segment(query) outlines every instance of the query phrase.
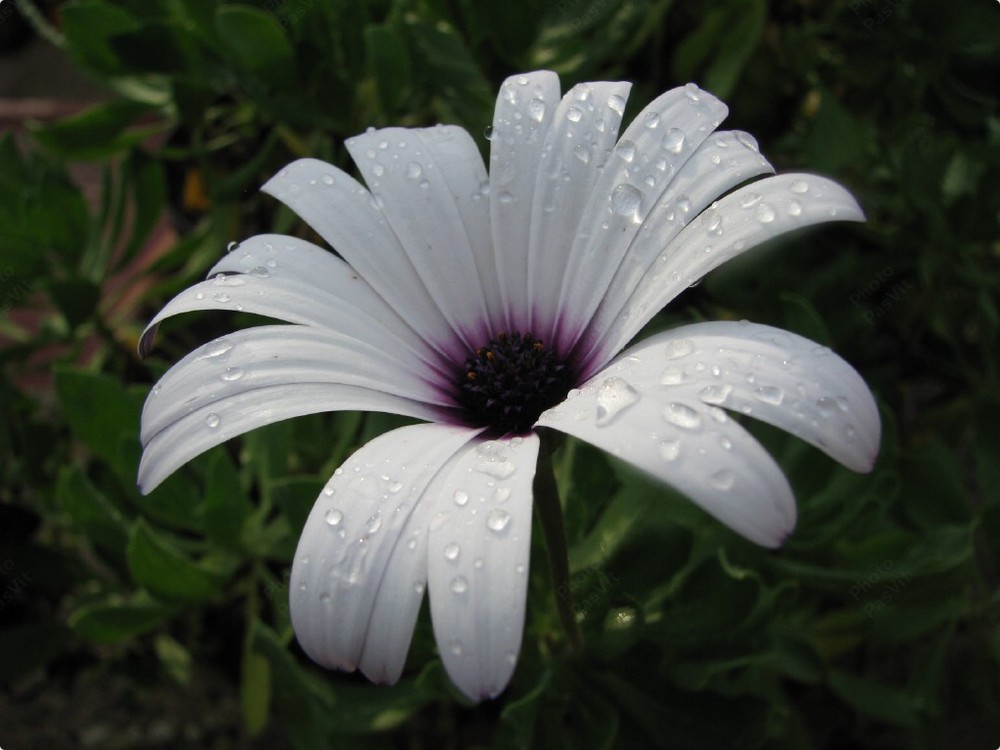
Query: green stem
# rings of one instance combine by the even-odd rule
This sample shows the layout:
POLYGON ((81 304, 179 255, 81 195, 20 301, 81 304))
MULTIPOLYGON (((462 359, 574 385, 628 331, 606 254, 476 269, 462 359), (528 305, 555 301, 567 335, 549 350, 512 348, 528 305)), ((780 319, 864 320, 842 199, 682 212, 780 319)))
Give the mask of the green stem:
POLYGON ((584 643, 572 603, 568 557, 568 549, 562 508, 553 470, 552 457, 554 448, 549 437, 542 434, 538 462, 533 485, 534 505, 541 522, 547 549, 558 614, 572 650, 582 650, 584 643))
POLYGON ((19 0, 18 7, 21 11, 22 15, 25 19, 39 35, 55 47, 61 48, 65 48, 65 38, 63 34, 51 24, 48 21, 31 0, 19 0))

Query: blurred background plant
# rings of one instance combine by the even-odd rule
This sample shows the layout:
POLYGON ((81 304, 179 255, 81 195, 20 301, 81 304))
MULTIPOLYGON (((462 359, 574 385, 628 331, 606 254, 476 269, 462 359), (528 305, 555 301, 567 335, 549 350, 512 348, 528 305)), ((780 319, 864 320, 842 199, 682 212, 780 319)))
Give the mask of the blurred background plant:
POLYGON ((729 0, 698 4, 651 0, 560 0, 554 3, 477 3, 472 0, 53 0, 0 3, 4 65, 45 44, 95 83, 96 103, 69 116, 8 124, 0 139, 0 451, 4 455, 0 503, 0 742, 12 748, 290 747, 342 747, 993 748, 1000 740, 1000 391, 998 387, 1000 254, 1000 124, 995 85, 1000 76, 1000 8, 994 2, 729 0), (198 279, 230 243, 262 231, 303 232, 295 217, 255 189, 292 158, 310 154, 349 169, 342 140, 370 126, 457 123, 470 129, 485 150, 495 91, 506 74, 543 67, 559 71, 565 89, 581 79, 634 80, 629 114, 670 86, 693 79, 730 103, 729 126, 751 131, 777 168, 819 171, 847 184, 868 212, 867 226, 831 226, 758 251, 717 271, 658 318, 659 327, 702 318, 745 318, 790 328, 833 347, 862 371, 881 401, 886 432, 874 473, 857 477, 784 433, 753 427, 789 473, 801 507, 799 529, 780 552, 757 550, 681 499, 583 444, 567 443, 556 461, 570 536, 573 594, 588 648, 572 656, 557 622, 543 554, 535 552, 524 648, 513 684, 499 700, 469 709, 442 673, 426 613, 420 619, 404 680, 390 689, 314 668, 293 643, 286 606, 289 561, 306 513, 327 476, 356 446, 397 422, 380 415, 323 414, 265 428, 202 456, 146 498, 135 490, 139 410, 152 381, 184 352, 252 318, 193 314, 162 332, 159 348, 143 363, 135 355, 138 332, 166 298, 198 279), (94 189, 80 187, 81 163, 94 189))

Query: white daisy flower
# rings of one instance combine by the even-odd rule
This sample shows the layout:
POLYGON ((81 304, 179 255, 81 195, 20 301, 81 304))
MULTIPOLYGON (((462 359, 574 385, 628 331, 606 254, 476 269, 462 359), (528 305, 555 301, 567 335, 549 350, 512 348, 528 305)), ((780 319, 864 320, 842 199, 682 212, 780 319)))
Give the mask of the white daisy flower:
POLYGON ((629 83, 596 82, 577 85, 561 98, 557 75, 543 71, 507 79, 496 102, 488 173, 471 136, 458 126, 373 129, 346 142, 367 187, 332 165, 306 158, 289 165, 262 188, 300 215, 337 254, 291 236, 253 236, 215 264, 208 279, 179 294, 152 321, 140 349, 148 349, 157 323, 177 313, 203 309, 246 310, 288 323, 249 328, 213 341, 179 361, 154 388, 143 412, 140 487, 148 492, 186 461, 236 435, 281 419, 328 410, 374 410, 427 420, 383 434, 358 450, 322 489, 299 541, 290 580, 291 620, 303 649, 323 667, 361 671, 375 682, 394 683, 400 677, 426 587, 440 656, 455 685, 472 700, 495 696, 507 686, 517 661, 524 618, 539 426, 554 429, 591 443, 669 484, 736 531, 761 545, 776 547, 791 532, 797 516, 790 486, 776 463, 726 409, 788 430, 855 471, 870 471, 879 445, 880 423, 873 397, 856 371, 829 350, 790 332, 746 322, 705 322, 656 334, 617 354, 661 308, 719 264, 780 233, 822 221, 864 219, 856 202, 842 187, 822 177, 800 174, 773 176, 736 188, 752 178, 774 172, 748 134, 715 130, 728 111, 723 103, 691 83, 654 99, 618 137, 629 83))

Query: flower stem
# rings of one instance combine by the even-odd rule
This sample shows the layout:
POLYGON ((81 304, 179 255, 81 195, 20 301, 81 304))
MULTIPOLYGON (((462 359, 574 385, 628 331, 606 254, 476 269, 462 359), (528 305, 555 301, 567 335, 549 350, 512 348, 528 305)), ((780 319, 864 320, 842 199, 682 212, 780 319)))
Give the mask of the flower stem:
POLYGON ((553 471, 552 456, 555 447, 548 435, 542 434, 537 468, 533 483, 534 505, 541 522, 547 549, 558 614, 571 648, 578 651, 583 648, 584 642, 572 604, 567 544, 562 507, 553 471))

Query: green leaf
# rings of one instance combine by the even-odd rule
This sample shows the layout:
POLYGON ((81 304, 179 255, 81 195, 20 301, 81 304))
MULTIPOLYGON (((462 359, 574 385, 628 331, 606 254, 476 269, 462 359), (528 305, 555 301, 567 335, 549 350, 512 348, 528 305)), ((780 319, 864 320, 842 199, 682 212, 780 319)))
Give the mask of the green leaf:
POLYGON ((391 114, 400 110, 412 92, 412 64, 408 53, 407 40, 405 35, 395 22, 382 25, 369 25, 364 30, 364 36, 367 59, 367 68, 375 83, 378 96, 384 113, 391 114))
POLYGON ((887 685, 839 670, 832 670, 829 679, 829 684, 835 694, 861 714, 890 724, 911 728, 919 727, 919 715, 913 699, 904 688, 887 685))
POLYGON ((100 298, 101 291, 98 285, 87 279, 79 277, 74 277, 51 282, 49 289, 49 295, 61 312, 70 330, 72 330, 89 321, 94 317, 100 298))
POLYGON ((108 462, 121 477, 132 476, 135 469, 135 464, 126 465, 121 452, 121 442, 124 437, 137 442, 141 406, 138 399, 106 375, 58 366, 55 373, 56 388, 62 410, 74 434, 96 455, 108 462))
POLYGON ((243 530, 254 509, 240 482, 239 476, 224 450, 210 453, 207 465, 204 498, 204 529, 206 537, 215 546, 232 551, 240 551, 243 545, 243 530))
POLYGON ((723 99, 729 96, 746 66, 746 62, 760 43, 767 14, 766 3, 762 0, 735 0, 706 14, 701 25, 686 37, 676 50, 674 61, 674 71, 678 80, 692 80, 700 77, 704 87, 723 99), (698 70, 705 70, 702 74, 698 76, 698 70))
POLYGON ((216 24, 219 34, 238 66, 242 69, 276 86, 286 85, 294 81, 295 59, 294 53, 282 26, 269 13, 242 5, 223 5, 216 11, 216 24))
POLYGON ((128 538, 127 525, 119 510, 90 482, 78 466, 61 468, 57 484, 56 497, 76 525, 93 544, 111 554, 117 559, 124 560, 124 552, 128 538))
POLYGON ((124 602, 114 599, 104 602, 85 606, 75 611, 71 616, 69 622, 72 628, 82 636, 96 643, 104 644, 115 643, 132 639, 158 627, 176 612, 176 608, 138 596, 133 602, 124 602))
POLYGON ((248 733, 252 737, 257 735, 266 727, 271 703, 271 666, 269 661, 258 653, 248 649, 244 651, 241 673, 240 692, 244 723, 248 733))
POLYGON ((127 551, 128 564, 133 580, 156 596, 168 601, 206 601, 219 592, 223 579, 222 575, 194 562, 163 536, 157 533, 141 518, 133 527, 127 551))
POLYGON ((179 685, 185 686, 190 685, 192 660, 190 652, 179 642, 167 634, 161 634, 156 637, 154 644, 155 651, 169 676, 179 685))
POLYGON ((113 37, 134 30, 140 23, 137 18, 123 9, 101 0, 81 0, 60 7, 60 20, 70 54, 84 67, 106 76, 122 75, 128 72, 122 60, 109 46, 109 40, 113 37))
POLYGON ((148 136, 145 132, 129 132, 128 128, 133 125, 136 119, 150 109, 148 105, 129 100, 119 99, 92 106, 81 113, 53 123, 32 128, 35 138, 46 147, 68 160, 106 159, 148 136))

